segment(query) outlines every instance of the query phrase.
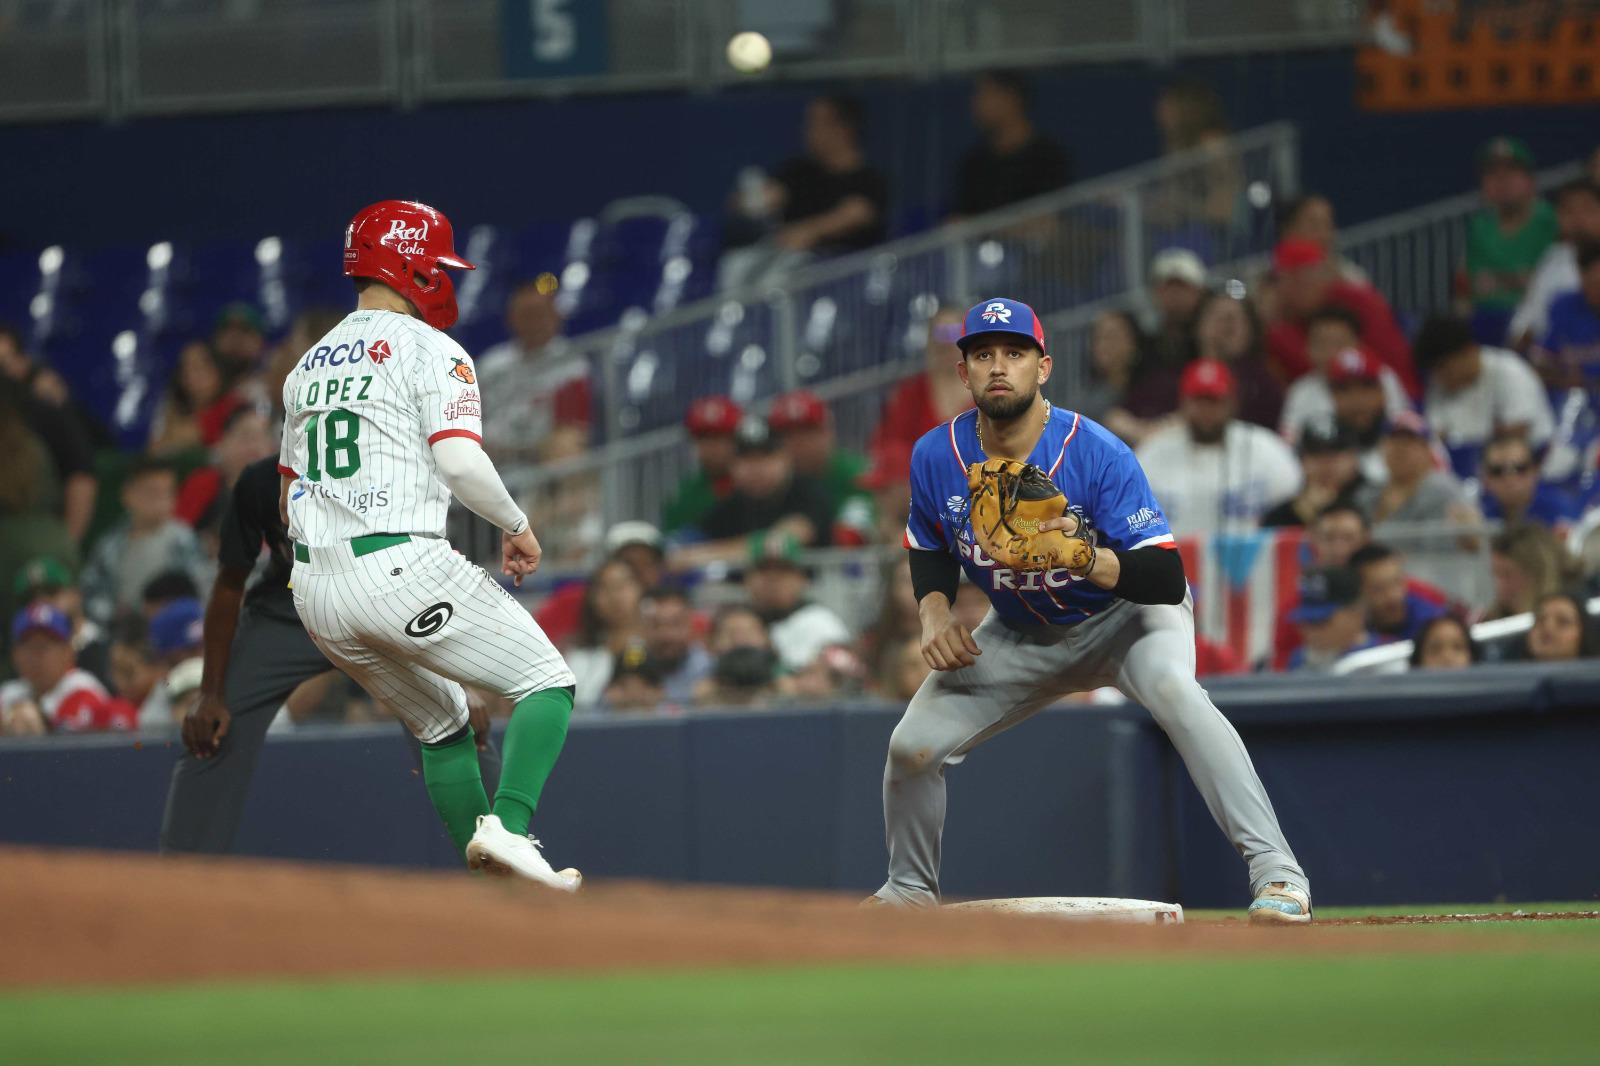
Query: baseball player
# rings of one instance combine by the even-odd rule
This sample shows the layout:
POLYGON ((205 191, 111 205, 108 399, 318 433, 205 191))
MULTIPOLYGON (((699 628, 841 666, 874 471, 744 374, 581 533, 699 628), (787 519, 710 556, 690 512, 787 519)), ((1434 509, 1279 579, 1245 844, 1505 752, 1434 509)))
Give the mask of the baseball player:
MULTIPOLYGON (((203 671, 198 704, 184 717, 181 731, 186 751, 175 765, 161 825, 160 846, 163 852, 227 853, 231 851, 263 740, 277 710, 298 686, 334 668, 309 637, 296 612, 289 587, 292 553, 287 529, 279 513, 280 484, 276 456, 247 465, 233 486, 219 526, 219 570, 205 614, 203 633, 203 671), (256 581, 246 587, 265 544, 268 559, 256 581)), ((498 782, 499 757, 487 737, 487 717, 474 725, 481 734, 479 758, 484 779, 498 782)))
POLYGON ((1252 922, 1310 922, 1309 882, 1292 854, 1239 736, 1196 681, 1192 602, 1172 533, 1137 461, 1119 438, 1078 413, 1053 407, 1039 392, 1052 371, 1043 329, 1030 307, 1013 299, 992 299, 972 307, 965 319, 957 371, 978 405, 922 436, 912 454, 910 515, 905 535, 922 626, 922 654, 932 669, 892 734, 883 787, 889 878, 869 902, 922 906, 938 904, 941 837, 945 811, 945 768, 994 735, 1027 719, 1066 693, 1113 684, 1149 709, 1175 745, 1215 820, 1249 865, 1252 922), (989 596, 993 609, 973 632, 951 615, 961 569, 989 596))
POLYGON ((424 778, 430 797, 470 868, 522 876, 559 890, 575 891, 582 882, 577 870, 553 870, 526 829, 564 742, 573 704, 574 674, 531 617, 492 577, 452 550, 443 533, 451 495, 502 530, 502 570, 518 584, 540 564, 541 547, 481 446, 482 402, 471 357, 444 333, 458 318, 454 290, 445 268, 474 269, 454 252, 452 227, 443 215, 420 202, 382 201, 360 211, 346 229, 344 273, 356 280, 358 307, 295 364, 282 387, 286 419, 279 462, 281 502, 293 542, 292 590, 296 609, 318 650, 371 694, 399 714, 423 744, 424 778), (491 809, 481 780, 463 689, 464 682, 504 696, 515 703, 504 741, 501 780, 491 809))

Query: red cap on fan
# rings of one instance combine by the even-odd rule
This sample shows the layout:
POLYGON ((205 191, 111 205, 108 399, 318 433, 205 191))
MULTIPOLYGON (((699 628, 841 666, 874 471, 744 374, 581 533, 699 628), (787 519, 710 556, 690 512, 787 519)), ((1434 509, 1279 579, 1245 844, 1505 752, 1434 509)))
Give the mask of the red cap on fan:
POLYGON ((1325 372, 1330 384, 1337 385, 1355 381, 1375 383, 1381 379, 1382 365, 1373 355, 1361 348, 1345 348, 1336 354, 1330 362, 1325 372))
POLYGON ((475 265, 458 256, 454 249, 452 227, 444 215, 428 205, 412 201, 386 200, 367 206, 357 213, 347 227, 344 256, 344 275, 377 279, 409 299, 426 323, 440 330, 447 329, 457 321, 458 313, 452 281, 442 268, 475 269, 475 265))
POLYGON ((727 396, 716 395, 699 398, 693 402, 686 413, 685 424, 691 436, 698 437, 712 435, 730 435, 734 433, 742 416, 742 409, 727 396))
POLYGON ((1188 364, 1180 379, 1180 395, 1185 398, 1200 397, 1219 399, 1232 395, 1235 385, 1234 376, 1225 363, 1215 359, 1201 359, 1188 364))

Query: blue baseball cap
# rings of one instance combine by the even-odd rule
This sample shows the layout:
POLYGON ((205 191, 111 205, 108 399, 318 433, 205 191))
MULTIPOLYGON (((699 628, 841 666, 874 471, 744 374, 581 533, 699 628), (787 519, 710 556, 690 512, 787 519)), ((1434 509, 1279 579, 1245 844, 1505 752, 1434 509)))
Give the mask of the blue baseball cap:
POLYGON ((1360 597, 1359 578, 1350 567, 1326 567, 1303 572, 1299 584, 1299 603, 1288 612, 1289 621, 1298 624, 1315 624, 1325 622, 1339 610, 1357 603, 1360 597))
POLYGON ((158 655, 165 656, 175 652, 199 647, 203 642, 203 609, 198 599, 185 598, 176 600, 166 605, 151 618, 149 626, 149 635, 151 646, 158 655))
POLYGON ((51 605, 40 603, 21 609, 14 617, 11 628, 11 641, 14 646, 26 635, 34 631, 46 632, 64 641, 70 641, 72 634, 72 624, 66 614, 51 605))
POLYGON ((993 334, 1012 334, 1025 338, 1038 346, 1042 352, 1047 351, 1042 325, 1032 308, 1022 302, 1006 298, 993 298, 979 303, 967 311, 962 334, 956 343, 964 353, 979 336, 993 334))

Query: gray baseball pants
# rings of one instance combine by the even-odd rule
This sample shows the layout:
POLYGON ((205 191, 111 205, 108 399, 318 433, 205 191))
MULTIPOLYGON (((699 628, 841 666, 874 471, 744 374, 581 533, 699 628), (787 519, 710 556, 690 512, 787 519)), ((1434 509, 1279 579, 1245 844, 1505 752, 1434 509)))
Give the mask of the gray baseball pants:
POLYGON ((1294 858, 1241 739, 1196 680, 1192 599, 1180 605, 1139 605, 1121 600, 1079 625, 1022 627, 1003 621, 992 610, 973 636, 983 652, 970 667, 930 674, 910 702, 891 739, 882 787, 890 874, 876 896, 891 903, 928 907, 938 904, 941 838, 946 808, 945 770, 987 739, 1018 724, 1066 694, 1112 685, 1148 709, 1173 743, 1215 821, 1247 863, 1252 894, 1270 882, 1285 882, 1310 892, 1307 877, 1294 858))

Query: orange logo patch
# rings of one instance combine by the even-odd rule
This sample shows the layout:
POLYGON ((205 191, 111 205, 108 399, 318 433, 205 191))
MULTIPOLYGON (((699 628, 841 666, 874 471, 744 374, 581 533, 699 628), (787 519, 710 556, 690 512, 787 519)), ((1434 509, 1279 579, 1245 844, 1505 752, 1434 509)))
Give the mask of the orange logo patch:
POLYGON ((466 361, 452 356, 453 367, 448 373, 454 378, 466 384, 475 384, 475 377, 473 371, 466 361))

